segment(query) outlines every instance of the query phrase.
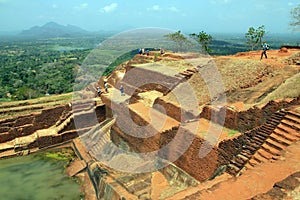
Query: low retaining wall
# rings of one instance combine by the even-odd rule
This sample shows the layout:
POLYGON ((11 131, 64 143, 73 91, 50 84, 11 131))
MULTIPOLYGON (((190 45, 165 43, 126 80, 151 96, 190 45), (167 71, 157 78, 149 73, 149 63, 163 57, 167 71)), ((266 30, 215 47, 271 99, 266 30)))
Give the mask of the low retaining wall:
MULTIPOLYGON (((12 140, 19 137, 30 135, 38 130, 45 129, 49 128, 53 126, 60 120, 61 116, 66 115, 66 112, 72 112, 69 105, 62 105, 64 106, 59 106, 49 109, 44 109, 41 113, 22 116, 17 117, 13 119, 4 120, 0 122, 0 143, 12 140)), ((92 122, 89 118, 97 117, 98 122, 105 120, 105 105, 95 107, 95 113, 90 114, 86 114, 82 116, 79 116, 82 122, 80 125, 80 128, 85 127, 89 127, 92 122)), ((77 129, 74 124, 74 120, 72 120, 64 129, 59 132, 61 133, 77 129)))
MULTIPOLYGON (((125 89, 125 93, 129 94, 130 96, 135 93, 136 88, 137 88, 141 91, 150 91, 155 90, 161 92, 165 94, 172 90, 178 83, 182 81, 182 78, 179 78, 175 76, 169 76, 165 74, 157 72, 157 71, 146 69, 129 65, 126 68, 126 73, 122 81, 122 83, 126 83, 124 85, 125 89)), ((120 85, 116 85, 116 88, 119 88, 120 85)), ((155 64, 153 67, 156 68, 155 64)))
POLYGON ((271 101, 262 108, 253 107, 245 111, 238 112, 232 108, 228 107, 216 108, 209 106, 204 107, 200 115, 203 118, 210 120, 215 123, 224 125, 219 121, 223 119, 216 117, 212 118, 211 116, 217 116, 222 114, 220 113, 226 113, 225 121, 224 126, 230 129, 239 130, 240 132, 244 132, 252 129, 265 123, 267 118, 268 118, 273 114, 279 110, 283 109, 287 109, 289 107, 300 103, 300 97, 289 101, 271 101))
POLYGON ((22 116, 17 117, 13 119, 9 119, 1 121, 0 124, 1 129, 0 138, 0 143, 1 143, 12 140, 12 139, 16 138, 33 134, 37 130, 50 128, 52 126, 57 122, 64 111, 69 109, 69 105, 65 105, 61 106, 57 106, 53 108, 43 110, 41 113, 22 116))

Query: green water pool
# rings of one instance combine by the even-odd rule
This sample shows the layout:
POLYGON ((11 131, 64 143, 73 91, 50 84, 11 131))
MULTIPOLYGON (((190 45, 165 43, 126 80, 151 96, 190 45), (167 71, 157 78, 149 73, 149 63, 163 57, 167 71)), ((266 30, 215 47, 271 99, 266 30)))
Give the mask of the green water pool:
POLYGON ((41 156, 31 155, 28 156, 20 157, 3 160, 0 160, 0 199, 7 200, 80 200, 80 185, 76 181, 76 180, 67 176, 64 171, 64 166, 67 161, 60 161, 47 158, 47 160, 41 156))

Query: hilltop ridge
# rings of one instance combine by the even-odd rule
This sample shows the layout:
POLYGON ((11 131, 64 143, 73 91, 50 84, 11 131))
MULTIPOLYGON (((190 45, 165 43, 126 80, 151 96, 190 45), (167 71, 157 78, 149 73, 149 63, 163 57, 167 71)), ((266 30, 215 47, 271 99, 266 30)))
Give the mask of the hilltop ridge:
POLYGON ((65 37, 76 37, 90 34, 89 32, 79 27, 73 25, 69 25, 69 24, 65 26, 54 22, 49 22, 41 26, 35 26, 21 32, 18 36, 22 37, 35 38, 46 38, 65 37))

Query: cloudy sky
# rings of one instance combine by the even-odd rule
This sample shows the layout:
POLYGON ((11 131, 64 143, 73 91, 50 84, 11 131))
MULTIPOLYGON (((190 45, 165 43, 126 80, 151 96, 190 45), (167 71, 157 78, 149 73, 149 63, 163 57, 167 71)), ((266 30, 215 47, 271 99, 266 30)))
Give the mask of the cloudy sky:
POLYGON ((89 0, 0 0, 0 31, 14 31, 27 29, 36 25, 42 25, 51 21, 65 25, 69 24, 78 26, 89 31, 106 30, 114 30, 151 27, 158 27, 184 31, 189 32, 198 32, 202 30, 211 33, 226 32, 245 33, 250 26, 258 27, 265 24, 266 30, 272 33, 281 33, 292 32, 288 25, 291 20, 290 15, 290 10, 299 4, 299 0, 158 0, 89 0))

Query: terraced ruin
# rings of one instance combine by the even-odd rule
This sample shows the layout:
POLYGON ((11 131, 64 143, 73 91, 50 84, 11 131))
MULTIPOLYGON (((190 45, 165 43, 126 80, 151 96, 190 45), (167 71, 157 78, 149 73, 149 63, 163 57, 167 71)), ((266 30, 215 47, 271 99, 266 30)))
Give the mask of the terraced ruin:
POLYGON ((75 99, 59 97, 52 99, 46 97, 35 102, 4 103, 0 105, 1 120, 0 124, 0 158, 23 155, 63 145, 70 145, 78 156, 78 160, 71 164, 68 173, 72 176, 79 176, 88 182, 85 186, 86 199, 266 199, 285 199, 299 197, 300 149, 299 151, 300 127, 299 49, 287 49, 287 51, 273 50, 268 51, 269 59, 260 61, 260 52, 255 51, 228 56, 208 57, 191 53, 177 54, 169 52, 159 56, 155 50, 148 55, 137 55, 132 59, 120 65, 110 76, 99 79, 98 83, 92 84, 75 99), (100 97, 96 97, 96 85, 103 86, 104 78, 109 84, 108 93, 103 92, 100 97), (125 89, 125 95, 121 95, 119 89, 122 84, 125 89), (218 72, 222 80, 214 75, 218 72))

